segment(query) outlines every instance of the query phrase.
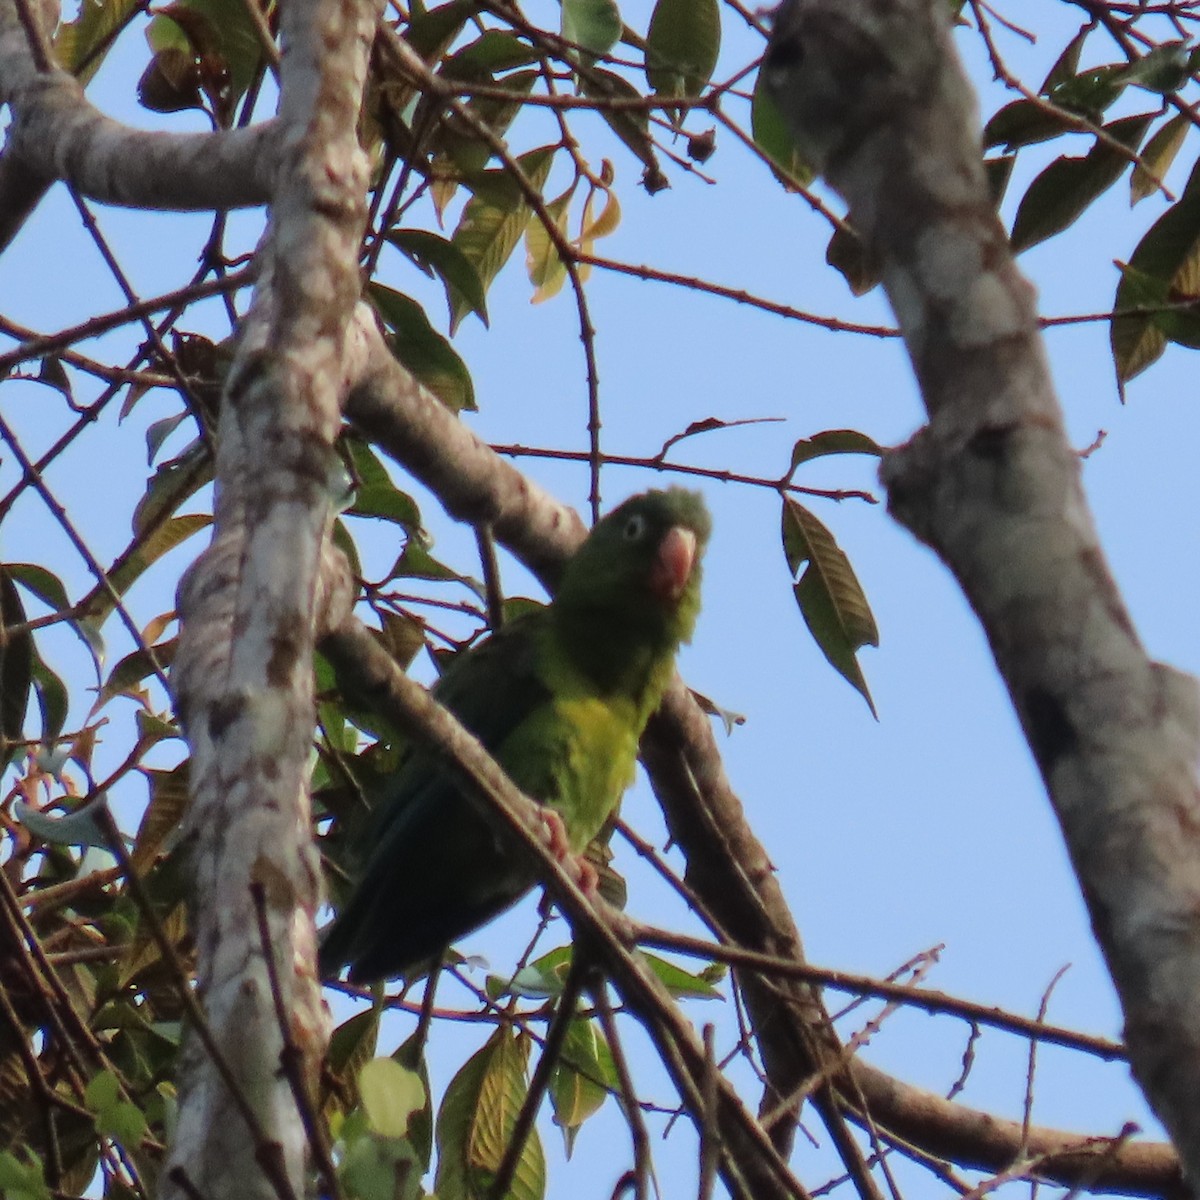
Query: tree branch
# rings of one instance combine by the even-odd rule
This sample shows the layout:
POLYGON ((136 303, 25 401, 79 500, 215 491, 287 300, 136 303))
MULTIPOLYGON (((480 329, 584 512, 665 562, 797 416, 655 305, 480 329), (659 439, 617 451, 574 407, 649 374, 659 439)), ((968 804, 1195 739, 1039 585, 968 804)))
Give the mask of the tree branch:
MULTIPOLYGON (((181 211, 236 208, 263 204, 270 198, 282 145, 281 128, 275 120, 246 129, 199 134, 136 131, 102 114, 89 103, 75 77, 55 66, 43 73, 37 69, 14 0, 0 0, 0 102, 11 105, 14 120, 4 152, 4 162, 14 162, 0 178, 28 173, 29 185, 17 191, 21 204, 29 209, 50 181, 61 179, 71 182, 81 194, 96 201, 133 207, 181 211)), ((11 216, 0 227, 0 235, 15 233, 11 216)))
POLYGON ((852 6, 825 0, 784 0, 764 66, 765 78, 802 151, 848 201, 855 225, 878 261, 920 384, 931 423, 883 464, 892 513, 950 566, 982 624, 1060 821, 1097 937, 1122 1000, 1131 1065, 1151 1104, 1171 1133, 1192 1179, 1200 1182, 1200 871, 1200 780, 1200 703, 1195 680, 1149 659, 1138 639, 1100 548, 1046 364, 1030 287, 1016 268, 985 181, 974 98, 950 42, 945 6, 934 0, 891 0, 852 6))

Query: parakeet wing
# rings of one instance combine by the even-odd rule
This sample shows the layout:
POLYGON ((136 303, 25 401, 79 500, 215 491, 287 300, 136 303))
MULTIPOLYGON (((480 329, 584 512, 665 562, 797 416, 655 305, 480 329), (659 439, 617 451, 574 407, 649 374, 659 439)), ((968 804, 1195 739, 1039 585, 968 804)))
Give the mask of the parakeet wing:
MULTIPOLYGON (((362 877, 352 899, 322 940, 320 959, 321 974, 330 974, 349 961, 352 979, 385 977, 439 952, 450 940, 511 904, 532 882, 523 866, 501 852, 494 833, 458 789, 451 775, 426 751, 414 746, 379 802, 365 840, 369 848, 362 877)), ((457 657, 432 691, 495 756, 519 727, 552 699, 536 665, 536 632, 541 612, 516 620, 483 644, 457 657)))

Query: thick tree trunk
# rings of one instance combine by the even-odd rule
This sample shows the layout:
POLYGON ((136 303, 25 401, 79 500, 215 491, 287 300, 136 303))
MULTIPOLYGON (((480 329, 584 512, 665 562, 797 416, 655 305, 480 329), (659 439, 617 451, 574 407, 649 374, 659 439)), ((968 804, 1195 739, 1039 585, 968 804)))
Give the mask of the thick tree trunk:
POLYGON ((180 1117, 165 1176, 167 1197, 201 1194, 210 1199, 304 1195, 308 1140, 297 1100, 305 1088, 280 1067, 286 1039, 310 1069, 323 1049, 325 1013, 314 972, 314 913, 320 890, 312 843, 306 782, 313 727, 312 660, 314 636, 332 599, 319 590, 338 465, 332 447, 340 425, 340 403, 363 340, 347 334, 360 290, 357 256, 364 222, 367 164, 355 131, 377 10, 371 0, 290 0, 282 9, 283 59, 278 178, 253 307, 245 323, 220 414, 215 539, 181 586, 182 639, 173 682, 191 748, 192 805, 189 820, 194 876, 191 922, 197 948, 198 993, 217 1054, 194 1029, 187 1040, 180 1082, 180 1117))
POLYGON ((1032 290, 1016 269, 984 180, 974 99, 951 46, 943 0, 788 0, 782 5, 763 70, 803 152, 849 202, 852 220, 879 263, 924 396, 930 423, 883 465, 892 513, 947 562, 981 620, 1055 807, 1091 916, 1121 999, 1133 1071, 1175 1140, 1193 1185, 1200 1176, 1200 820, 1196 768, 1200 755, 1200 705, 1194 680, 1147 658, 1107 568, 1081 487, 1079 461, 1067 442, 1038 331, 1032 290))

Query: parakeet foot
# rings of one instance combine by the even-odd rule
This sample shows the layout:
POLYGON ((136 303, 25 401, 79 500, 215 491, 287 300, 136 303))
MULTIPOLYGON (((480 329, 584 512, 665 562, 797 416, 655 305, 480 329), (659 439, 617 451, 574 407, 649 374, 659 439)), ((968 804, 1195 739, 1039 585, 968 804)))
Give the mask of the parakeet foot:
POLYGON ((590 899, 594 899, 598 894, 599 875, 594 865, 582 854, 576 855, 572 853, 565 824, 561 816, 552 809, 546 809, 541 813, 547 844, 557 862, 567 868, 584 894, 590 899))
POLYGON ((570 857, 571 852, 569 840, 565 824, 561 816, 552 809, 547 808, 541 813, 545 834, 545 839, 551 852, 556 860, 560 863, 570 857))

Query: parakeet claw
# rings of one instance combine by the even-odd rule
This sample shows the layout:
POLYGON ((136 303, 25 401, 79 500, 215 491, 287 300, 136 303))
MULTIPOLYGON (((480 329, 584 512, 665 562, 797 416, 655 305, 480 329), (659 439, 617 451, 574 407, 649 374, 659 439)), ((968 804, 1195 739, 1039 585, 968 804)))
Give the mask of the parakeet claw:
POLYGON ((580 889, 589 900, 595 900, 599 895, 599 874, 592 862, 582 855, 574 857, 574 862, 577 869, 577 877, 576 881, 580 889))
POLYGON ((569 840, 565 824, 562 817, 552 809, 543 809, 542 818, 545 834, 545 839, 551 852, 556 860, 560 863, 569 858, 571 853, 569 840))
POLYGON ((594 865, 582 854, 572 854, 565 824, 561 816, 553 809, 546 809, 541 813, 547 844, 557 862, 568 870, 583 893, 590 899, 594 899, 598 894, 599 875, 594 865))

